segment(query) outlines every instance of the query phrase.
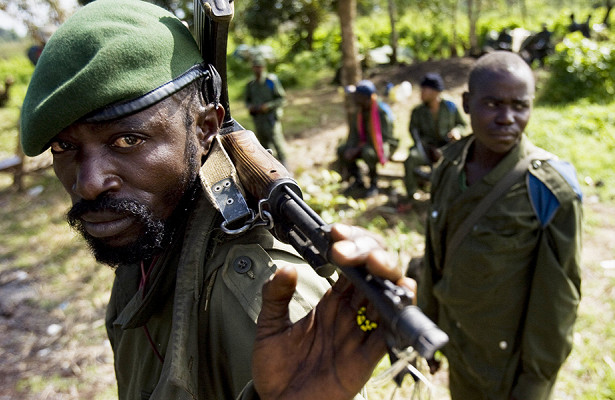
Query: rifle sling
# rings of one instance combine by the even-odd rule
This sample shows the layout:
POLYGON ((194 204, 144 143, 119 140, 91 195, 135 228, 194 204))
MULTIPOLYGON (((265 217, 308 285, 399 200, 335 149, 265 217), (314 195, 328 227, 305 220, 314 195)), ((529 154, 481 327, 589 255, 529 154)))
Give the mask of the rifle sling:
POLYGON ((505 175, 481 201, 477 204, 473 210, 453 234, 447 244, 446 249, 445 258, 453 253, 459 245, 463 239, 471 230, 480 217, 484 215, 491 205, 502 195, 521 177, 525 174, 531 161, 536 155, 533 153, 518 161, 514 168, 505 175))
POLYGON ((240 222, 251 217, 251 212, 245 199, 245 194, 238 177, 236 169, 221 142, 218 134, 212 143, 212 147, 206 158, 200 173, 200 177, 207 197, 211 203, 222 215, 225 221, 223 225, 225 226, 240 222))

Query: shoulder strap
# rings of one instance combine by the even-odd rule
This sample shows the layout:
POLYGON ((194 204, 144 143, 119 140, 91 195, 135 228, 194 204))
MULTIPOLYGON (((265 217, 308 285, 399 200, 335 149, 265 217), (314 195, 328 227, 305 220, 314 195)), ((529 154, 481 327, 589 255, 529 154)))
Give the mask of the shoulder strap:
POLYGON ((508 190, 512 184, 525 174, 531 161, 536 156, 532 153, 518 161, 514 168, 505 175, 482 200, 478 203, 470 214, 453 234, 446 247, 446 255, 452 254, 477 221, 489 208, 493 203, 496 200, 508 190))

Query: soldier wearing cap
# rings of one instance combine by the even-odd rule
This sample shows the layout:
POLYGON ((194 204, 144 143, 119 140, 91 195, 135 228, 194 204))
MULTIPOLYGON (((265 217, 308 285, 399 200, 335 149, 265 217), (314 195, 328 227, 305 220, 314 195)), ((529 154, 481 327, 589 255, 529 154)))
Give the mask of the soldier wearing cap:
POLYGON ((285 166, 287 160, 284 137, 281 120, 283 113, 283 107, 286 101, 284 88, 276 75, 272 73, 267 73, 265 59, 260 55, 256 55, 252 61, 252 67, 254 74, 254 79, 247 84, 245 91, 245 99, 246 105, 254 122, 255 134, 262 145, 275 151, 277 157, 285 166))
POLYGON ((394 135, 394 116, 390 107, 378 97, 374 83, 368 80, 361 80, 354 89, 354 96, 356 111, 349 119, 349 133, 347 142, 337 149, 338 157, 346 174, 355 179, 352 186, 361 189, 365 188, 362 174, 356 160, 362 159, 367 165, 369 176, 369 185, 366 195, 370 197, 378 194, 377 177, 377 164, 384 165, 397 147, 398 141, 394 135))
MULTIPOLYGON (((356 326, 356 309, 365 299, 342 277, 329 291, 331 280, 318 277, 289 246, 279 242, 263 227, 232 236, 219 229, 223 218, 207 193, 212 160, 221 161, 222 149, 217 135, 225 112, 218 99, 220 80, 213 66, 206 65, 192 36, 180 20, 157 6, 137 0, 98 0, 81 8, 51 37, 36 66, 22 107, 21 143, 25 153, 31 157, 51 148, 55 172, 71 199, 73 205, 67 215, 69 223, 83 235, 97 260, 115 267, 116 275, 106 316, 106 326, 114 355, 119 399, 172 399, 289 398, 290 392, 303 398, 350 398, 358 392, 387 348, 379 330, 368 335, 356 326), (310 309, 319 301, 318 311, 310 309)), ((333 228, 332 259, 341 265, 365 264, 373 273, 398 281, 400 272, 390 266, 378 243, 357 228, 338 226, 333 228)))
POLYGON ((456 105, 451 101, 442 98, 442 93, 445 89, 442 77, 436 73, 427 73, 423 78, 420 84, 421 90, 421 103, 412 110, 409 129, 413 139, 417 138, 422 142, 411 147, 409 155, 404 164, 405 168, 405 175, 404 180, 408 197, 412 197, 418 187, 416 169, 423 165, 431 165, 439 159, 441 147, 450 141, 459 139, 466 125, 456 105))

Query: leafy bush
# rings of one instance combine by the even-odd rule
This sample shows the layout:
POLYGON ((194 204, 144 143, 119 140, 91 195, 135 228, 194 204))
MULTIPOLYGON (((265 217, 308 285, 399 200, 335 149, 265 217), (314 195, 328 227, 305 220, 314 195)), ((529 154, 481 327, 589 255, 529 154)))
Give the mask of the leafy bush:
POLYGON ((331 68, 328 67, 327 60, 323 58, 315 57, 313 53, 309 51, 304 51, 295 54, 293 58, 288 62, 278 64, 275 71, 284 87, 288 87, 305 88, 314 86, 315 83, 322 79, 327 75, 332 76, 331 68))
POLYGON ((34 69, 33 65, 25 56, 15 56, 9 59, 0 59, 0 79, 3 82, 6 77, 11 76, 14 80, 16 85, 19 84, 27 85, 34 69))
POLYGON ((606 201, 612 201, 615 197, 615 170, 609 167, 615 148, 615 116, 612 112, 615 101, 605 105, 595 104, 590 104, 586 101, 561 105, 538 105, 534 110, 527 130, 533 143, 555 154, 562 159, 571 162, 577 169, 579 181, 586 185, 582 189, 587 194, 596 194, 606 201))
POLYGON ((551 75, 541 93, 540 101, 551 103, 567 103, 583 98, 596 103, 607 103, 612 101, 615 90, 615 44, 609 41, 597 42, 583 37, 578 31, 565 37, 563 41, 556 45, 555 53, 547 60, 551 70, 551 75))

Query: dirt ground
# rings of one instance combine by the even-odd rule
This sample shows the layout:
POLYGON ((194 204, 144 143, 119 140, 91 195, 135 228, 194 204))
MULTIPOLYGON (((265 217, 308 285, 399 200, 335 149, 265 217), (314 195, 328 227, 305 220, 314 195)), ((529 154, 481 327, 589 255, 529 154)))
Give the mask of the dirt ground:
MULTIPOLYGON (((104 309, 91 310, 86 321, 65 321, 62 326, 56 325, 58 310, 47 311, 33 305, 32 299, 42 295, 37 290, 35 278, 12 271, 7 273, 4 266, 0 265, 0 400, 34 399, 41 400, 95 399, 100 393, 111 390, 115 384, 110 347, 98 334, 94 340, 86 334, 96 329, 100 330, 104 316, 104 309), (18 383, 27 377, 40 377, 41 383, 38 393, 27 393, 19 390, 18 383), (63 339, 62 330, 82 333, 87 340, 83 342, 63 339), (88 386, 78 385, 74 381, 94 369, 97 379, 88 379, 88 386), (63 378, 73 379, 67 387, 56 381, 63 378), (55 377, 53 384, 44 384, 51 377, 55 377)), ((374 70, 370 77, 379 87, 389 80, 395 84, 408 80, 416 89, 421 76, 428 71, 438 71, 443 75, 448 89, 445 95, 459 100, 473 59, 457 59, 449 62, 428 62, 410 66, 374 70)), ((290 169, 295 170, 324 167, 334 160, 336 145, 348 134, 344 124, 317 130, 288 141, 290 169)), ((594 199, 586 199, 585 203, 598 222, 598 226, 584 237, 583 263, 596 263, 614 258, 612 233, 615 229, 615 207, 611 204, 603 204, 594 199)), ((418 103, 418 90, 414 89, 408 104, 398 105, 396 111, 408 112, 410 105, 418 103)))

